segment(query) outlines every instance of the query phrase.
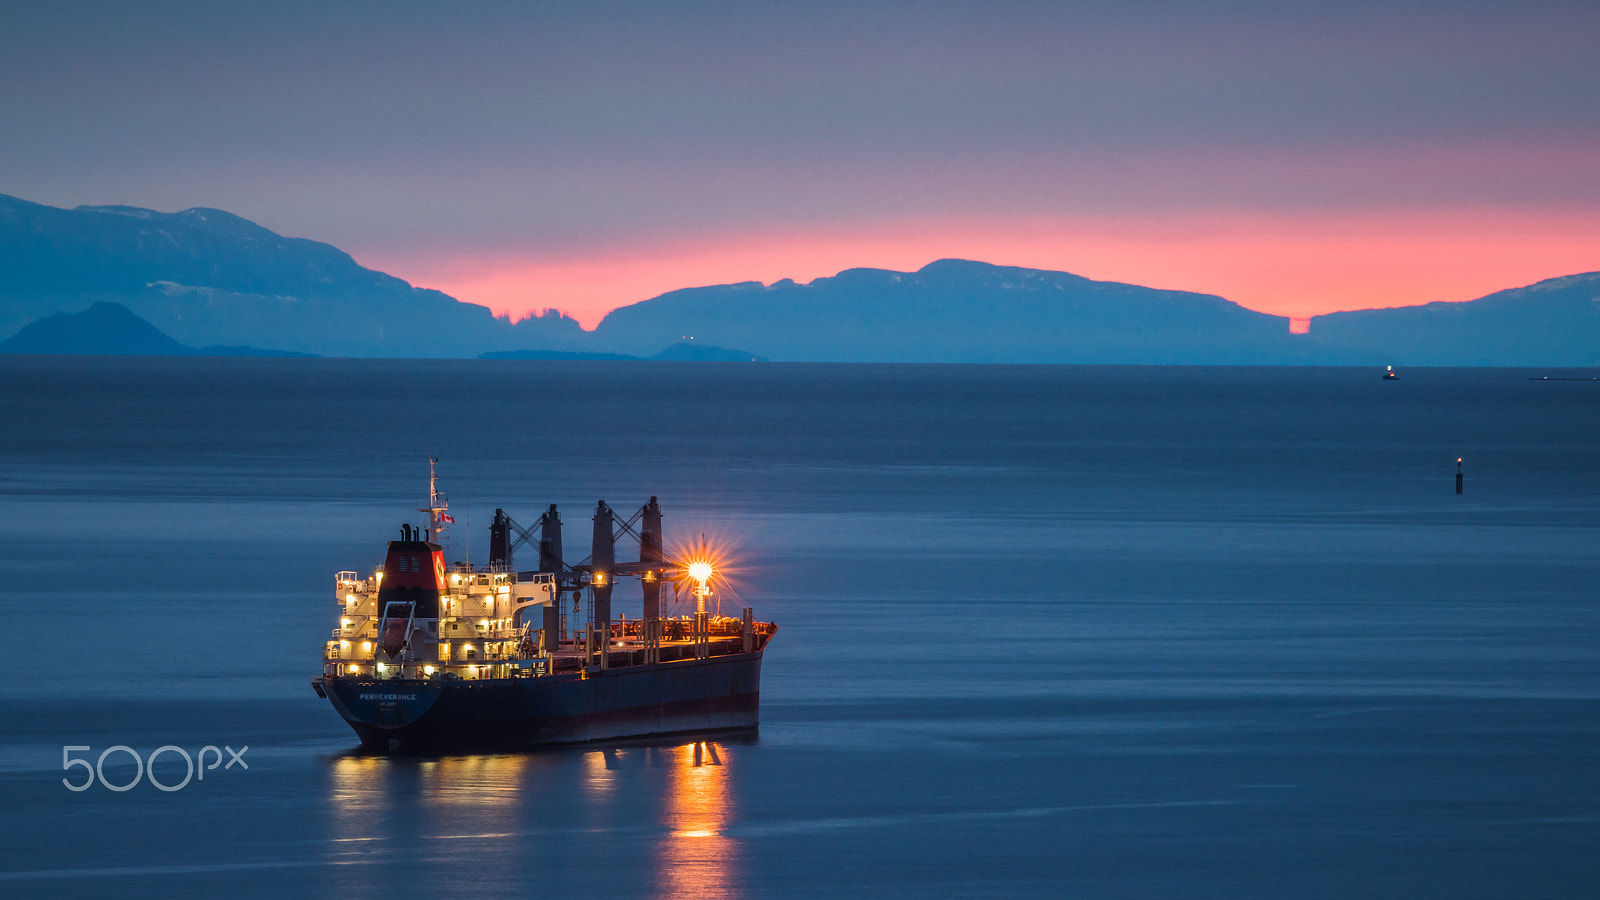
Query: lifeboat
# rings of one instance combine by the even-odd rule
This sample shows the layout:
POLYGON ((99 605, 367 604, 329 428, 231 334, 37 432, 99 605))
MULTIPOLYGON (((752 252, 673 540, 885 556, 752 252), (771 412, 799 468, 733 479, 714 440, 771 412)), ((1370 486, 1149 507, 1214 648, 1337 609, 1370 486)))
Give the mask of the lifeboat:
POLYGON ((379 647, 391 660, 396 658, 404 647, 406 642, 406 630, 407 622, 402 619, 397 619, 388 623, 380 640, 379 647))

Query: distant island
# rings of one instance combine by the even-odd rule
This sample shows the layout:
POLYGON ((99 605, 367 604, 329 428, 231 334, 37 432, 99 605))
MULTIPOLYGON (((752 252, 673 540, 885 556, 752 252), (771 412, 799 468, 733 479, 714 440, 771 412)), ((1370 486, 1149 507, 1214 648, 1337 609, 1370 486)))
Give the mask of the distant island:
POLYGON ((685 288, 614 310, 592 332, 553 309, 515 324, 480 307, 363 267, 330 244, 283 236, 225 211, 200 208, 169 214, 129 206, 48 207, 0 194, 0 350, 12 353, 107 353, 517 359, 1036 363, 1600 366, 1600 272, 1569 275, 1471 300, 1316 316, 1308 334, 1290 334, 1288 318, 1255 312, 1218 296, 1091 280, 1067 273, 948 259, 912 272, 854 268, 803 285, 790 280, 685 288))
MULTIPOLYGON (((286 357, 315 358, 317 354, 241 346, 208 346, 196 348, 180 343, 117 302, 99 301, 80 313, 54 313, 28 325, 10 337, 0 341, 0 354, 172 356, 286 357)), ((766 362, 765 358, 744 351, 681 341, 651 356, 591 352, 522 350, 482 353, 479 359, 524 360, 749 362, 766 362)))
POLYGON ((239 346, 210 346, 195 348, 176 341, 120 304, 100 300, 81 313, 55 313, 28 325, 12 336, 0 341, 0 353, 17 354, 68 354, 91 355, 277 357, 313 357, 317 354, 239 346))
POLYGON ((641 356, 624 354, 537 350, 499 351, 481 354, 480 359, 562 360, 617 361, 680 361, 703 362, 767 362, 766 358, 740 350, 680 341, 653 355, 641 356))

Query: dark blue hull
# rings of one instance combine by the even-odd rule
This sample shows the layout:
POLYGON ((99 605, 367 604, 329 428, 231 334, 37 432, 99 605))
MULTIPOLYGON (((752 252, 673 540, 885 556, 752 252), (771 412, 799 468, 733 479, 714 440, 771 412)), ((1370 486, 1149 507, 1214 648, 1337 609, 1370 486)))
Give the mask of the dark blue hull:
POLYGON ((324 677, 320 684, 333 704, 358 735, 364 747, 383 752, 437 752, 505 749, 647 736, 680 732, 754 727, 758 724, 761 651, 748 653, 542 677, 448 681, 324 677))

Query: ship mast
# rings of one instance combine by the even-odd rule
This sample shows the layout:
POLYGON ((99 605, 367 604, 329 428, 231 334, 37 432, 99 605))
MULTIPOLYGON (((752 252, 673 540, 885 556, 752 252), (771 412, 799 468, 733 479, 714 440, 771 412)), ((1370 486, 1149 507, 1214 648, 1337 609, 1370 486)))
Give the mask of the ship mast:
POLYGON ((444 524, 455 521, 447 514, 448 508, 447 498, 437 490, 436 457, 429 455, 430 488, 427 506, 416 508, 420 511, 428 513, 430 518, 430 529, 427 538, 438 543, 444 524))

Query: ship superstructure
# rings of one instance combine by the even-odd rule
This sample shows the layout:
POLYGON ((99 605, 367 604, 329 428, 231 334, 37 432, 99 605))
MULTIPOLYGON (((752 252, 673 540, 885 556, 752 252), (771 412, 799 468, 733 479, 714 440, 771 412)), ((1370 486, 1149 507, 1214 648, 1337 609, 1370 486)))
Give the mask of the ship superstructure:
POLYGON ((343 570, 334 577, 339 621, 323 649, 323 672, 312 684, 319 696, 327 697, 369 748, 388 751, 521 746, 723 728, 753 727, 758 722, 760 661, 776 626, 756 621, 749 607, 738 617, 716 615, 707 608, 717 596, 718 567, 708 553, 681 560, 669 558, 663 548, 660 508, 655 497, 623 521, 601 500, 592 518, 592 552, 574 565, 563 560, 562 522, 554 504, 526 530, 499 508, 491 524, 489 563, 447 562, 441 537, 452 521, 431 457, 425 528, 402 524, 400 539, 389 542, 382 568, 368 575, 343 570), (611 599, 617 580, 635 577, 643 588, 639 616, 613 618, 611 599), (675 598, 694 598, 695 613, 662 618, 661 598, 668 589, 675 598), (524 546, 538 547, 539 568, 520 572, 512 565, 515 551, 524 546), (617 561, 616 547, 637 542, 638 561, 617 561))

